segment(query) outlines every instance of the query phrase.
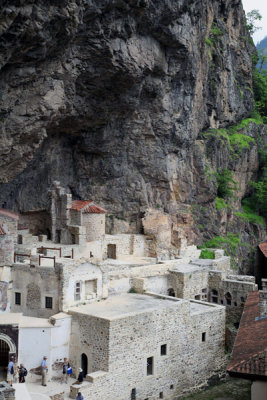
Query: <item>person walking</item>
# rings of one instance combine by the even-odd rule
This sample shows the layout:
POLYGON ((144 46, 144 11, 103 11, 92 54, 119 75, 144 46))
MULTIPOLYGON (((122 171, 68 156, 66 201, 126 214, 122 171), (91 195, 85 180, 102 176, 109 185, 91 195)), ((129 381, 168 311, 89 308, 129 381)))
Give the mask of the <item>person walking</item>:
POLYGON ((61 380, 62 384, 63 382, 67 383, 68 382, 68 378, 70 374, 69 373, 69 369, 71 368, 69 363, 67 359, 68 358, 64 358, 63 367, 63 372, 62 370, 63 375, 61 380))
POLYGON ((19 383, 25 383, 25 377, 27 374, 27 370, 22 363, 21 363, 19 367, 19 383))
POLYGON ((48 367, 47 366, 47 358, 48 357, 44 356, 41 364, 42 381, 42 386, 47 386, 46 380, 47 376, 48 367))
POLYGON ((79 393, 77 394, 75 399, 78 400, 84 400, 84 397, 81 392, 77 392, 79 393))
POLYGON ((9 363, 8 362, 7 373, 7 381, 10 386, 13 386, 14 376, 14 366, 13 357, 11 357, 9 363))

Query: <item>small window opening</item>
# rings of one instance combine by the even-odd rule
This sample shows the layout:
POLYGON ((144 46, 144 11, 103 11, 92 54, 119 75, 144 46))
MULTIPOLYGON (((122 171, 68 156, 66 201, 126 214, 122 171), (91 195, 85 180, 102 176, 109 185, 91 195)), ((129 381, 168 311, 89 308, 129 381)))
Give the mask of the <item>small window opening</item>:
POLYGON ((163 399, 163 392, 160 392, 159 394, 159 398, 162 399, 163 399))
POLYGON ((53 307, 53 298, 51 297, 45 297, 45 308, 50 309, 54 308, 53 307))
POLYGON ((153 357, 149 357, 148 359, 147 357, 147 375, 153 375, 153 357))
POLYGON ((136 388, 133 388, 131 392, 131 400, 136 400, 136 388))
POLYGON ((198 300, 200 300, 200 295, 195 295, 195 299, 198 300))
POLYGON ((81 296, 81 282, 79 281, 80 282, 76 282, 75 287, 75 298, 76 302, 78 300, 80 300, 81 296))
POLYGON ((167 354, 167 346, 168 345, 164 344, 162 345, 161 346, 161 356, 163 356, 167 354))
POLYGON ((221 303, 223 306, 224 302, 223 299, 221 299, 221 303))
POLYGON ((242 295, 240 299, 241 301, 241 303, 245 303, 245 299, 242 295))
POLYGON ((234 306, 237 307, 237 302, 234 302, 234 306))
POLYGON ((211 291, 211 302, 216 303, 218 303, 218 291, 214 289, 211 291))
POLYGON ((21 305, 21 293, 17 292, 15 292, 15 304, 17 305, 21 305))
POLYGON ((171 391, 173 388, 174 390, 174 385, 172 383, 170 386, 171 391))
POLYGON ((205 342, 206 340, 206 332, 203 332, 202 335, 202 342, 205 342))

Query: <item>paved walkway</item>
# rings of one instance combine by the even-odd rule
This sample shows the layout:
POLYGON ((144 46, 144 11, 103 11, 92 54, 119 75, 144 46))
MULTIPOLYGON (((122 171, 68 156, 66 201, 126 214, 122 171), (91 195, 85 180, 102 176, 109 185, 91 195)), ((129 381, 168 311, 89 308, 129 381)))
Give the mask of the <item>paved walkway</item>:
MULTIPOLYGON (((77 379, 70 378, 67 384, 63 383, 59 380, 51 380, 47 382, 47 386, 45 387, 41 385, 41 376, 37 376, 30 373, 26 376, 26 381, 25 385, 30 395, 30 400, 50 400, 49 396, 55 394, 64 392, 64 399, 70 399, 69 395, 70 391, 70 385, 74 383, 77 379)), ((18 385, 24 385, 23 383, 18 385)))

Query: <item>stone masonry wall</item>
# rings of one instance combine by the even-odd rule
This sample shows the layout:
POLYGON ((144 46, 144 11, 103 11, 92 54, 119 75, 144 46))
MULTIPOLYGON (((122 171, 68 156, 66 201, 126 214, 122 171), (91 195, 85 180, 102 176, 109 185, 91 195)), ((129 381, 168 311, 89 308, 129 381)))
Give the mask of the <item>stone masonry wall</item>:
POLYGON ((198 271, 190 271, 187 273, 175 271, 172 271, 170 275, 170 281, 177 297, 187 299, 194 299, 197 295, 199 300, 207 300, 208 276, 208 270, 200 270, 198 271))
POLYGON ((29 316, 47 318, 56 313, 59 312, 59 277, 54 268, 42 267, 38 267, 32 268, 28 265, 16 264, 12 266, 11 274, 13 282, 11 302, 11 312, 21 312, 25 315, 29 316), (45 308, 45 296, 52 297, 52 309, 45 308), (21 293, 21 305, 15 305, 15 292, 21 293))
POLYGON ((100 370, 107 371, 109 370, 109 348, 110 344, 109 339, 109 321, 107 320, 94 317, 73 312, 69 312, 72 316, 72 328, 70 342, 70 358, 73 367, 74 373, 78 374, 78 369, 80 366, 81 355, 85 353, 88 359, 88 373, 100 370))
POLYGON ((124 255, 133 255, 141 257, 145 256, 147 251, 146 246, 146 236, 143 235, 120 234, 116 235, 105 235, 104 250, 104 258, 108 257, 107 256, 107 244, 116 244, 116 250, 117 256, 124 255))
POLYGON ((87 241, 92 241, 99 240, 103 239, 103 238, 105 234, 105 214, 89 213, 83 213, 82 218, 82 225, 86 227, 86 237, 87 241))
MULTIPOLYGON (((92 383, 83 386, 83 394, 87 397, 96 400, 121 400, 130 399, 132 390, 136 389, 137 399, 157 399, 161 396, 166 399, 174 399, 188 391, 192 391, 207 383, 210 377, 221 372, 224 365, 224 330, 225 316, 223 307, 210 305, 197 305, 198 311, 191 310, 190 302, 174 299, 173 304, 156 310, 139 313, 116 319, 110 320, 109 345, 109 371, 106 375, 102 375, 92 383), (148 357, 153 357, 153 375, 147 375, 147 361, 148 357), (166 345, 166 355, 161 354, 161 345, 166 345), (202 333, 206 333, 204 343, 202 339, 202 333), (205 358, 202 356, 205 351, 205 358)), ((93 327, 90 319, 87 325, 87 340, 95 334, 100 334, 93 327)), ((84 325, 81 332, 85 331, 84 325)))
POLYGON ((4 229, 6 233, 5 235, 0 235, 0 266, 7 266, 12 264, 13 263, 14 251, 14 245, 16 244, 17 240, 17 220, 15 220, 1 214, 0 218, 0 222, 4 229))

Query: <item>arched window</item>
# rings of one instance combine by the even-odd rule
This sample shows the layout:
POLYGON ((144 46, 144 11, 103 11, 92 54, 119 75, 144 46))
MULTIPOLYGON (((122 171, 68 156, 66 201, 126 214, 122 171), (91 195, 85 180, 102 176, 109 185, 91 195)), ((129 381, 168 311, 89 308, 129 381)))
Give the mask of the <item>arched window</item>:
POLYGON ((228 291, 225 296, 226 300, 226 304, 229 305, 231 305, 232 297, 230 293, 228 291))

